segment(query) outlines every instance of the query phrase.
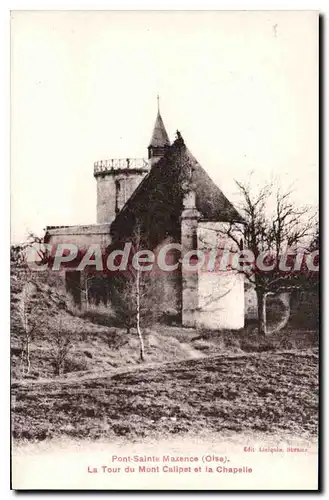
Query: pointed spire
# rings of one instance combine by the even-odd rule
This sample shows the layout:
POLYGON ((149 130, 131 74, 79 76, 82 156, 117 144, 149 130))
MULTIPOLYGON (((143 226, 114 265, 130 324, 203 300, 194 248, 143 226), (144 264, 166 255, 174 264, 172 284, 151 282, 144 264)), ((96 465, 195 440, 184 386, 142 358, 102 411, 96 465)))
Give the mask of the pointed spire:
POLYGON ((149 146, 149 147, 156 148, 162 148, 170 145, 170 141, 161 116, 160 114, 159 99, 159 95, 157 95, 157 102, 158 110, 156 119, 152 136, 149 146))

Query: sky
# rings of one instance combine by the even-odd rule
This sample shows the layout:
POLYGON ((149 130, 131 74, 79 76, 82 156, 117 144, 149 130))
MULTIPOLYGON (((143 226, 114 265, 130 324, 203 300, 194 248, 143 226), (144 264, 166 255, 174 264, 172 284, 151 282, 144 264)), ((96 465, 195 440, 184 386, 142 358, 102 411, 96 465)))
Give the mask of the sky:
POLYGON ((11 237, 13 242, 23 241, 30 230, 40 235, 46 226, 96 223, 96 182, 93 176, 93 162, 110 158, 146 157, 157 110, 157 94, 160 94, 160 110, 170 139, 174 141, 176 129, 180 131, 188 148, 231 201, 239 201, 234 180, 245 181, 253 170, 252 182, 255 188, 272 179, 294 189, 293 196, 296 204, 318 205, 318 21, 316 12, 298 11, 249 12, 211 11, 14 11, 11 16, 11 237))

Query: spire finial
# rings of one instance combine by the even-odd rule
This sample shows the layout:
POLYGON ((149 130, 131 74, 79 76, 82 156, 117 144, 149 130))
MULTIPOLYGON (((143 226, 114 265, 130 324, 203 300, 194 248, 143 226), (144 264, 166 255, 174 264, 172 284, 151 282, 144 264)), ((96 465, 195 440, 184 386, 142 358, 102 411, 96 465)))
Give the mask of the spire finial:
POLYGON ((160 113, 160 107, 159 102, 160 98, 158 93, 157 95, 157 103, 158 113, 160 113))

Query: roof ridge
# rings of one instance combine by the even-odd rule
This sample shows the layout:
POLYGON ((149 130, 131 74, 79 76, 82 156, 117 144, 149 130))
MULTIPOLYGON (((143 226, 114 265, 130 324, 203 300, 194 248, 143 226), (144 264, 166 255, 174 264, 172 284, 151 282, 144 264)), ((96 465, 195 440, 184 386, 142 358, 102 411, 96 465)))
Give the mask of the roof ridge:
POLYGON ((184 157, 193 164, 192 173, 192 181, 195 185, 196 197, 196 205, 203 218, 212 221, 227 222, 225 221, 243 222, 242 217, 233 205, 224 194, 220 188, 212 179, 205 169, 201 165, 187 147, 181 135, 179 135, 172 145, 168 148, 163 157, 160 158, 159 162, 152 166, 149 172, 143 179, 116 217, 112 224, 115 226, 117 222, 127 210, 131 210, 134 204, 152 178, 155 174, 163 169, 169 176, 173 166, 177 162, 182 162, 184 157))

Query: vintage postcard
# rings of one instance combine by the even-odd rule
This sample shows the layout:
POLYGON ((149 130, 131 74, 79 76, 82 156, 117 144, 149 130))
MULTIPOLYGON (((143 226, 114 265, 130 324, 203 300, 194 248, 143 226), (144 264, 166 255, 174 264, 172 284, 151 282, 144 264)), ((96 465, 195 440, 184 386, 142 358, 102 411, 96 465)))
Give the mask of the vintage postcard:
POLYGON ((16 490, 318 490, 319 278, 319 161, 318 157, 319 15, 314 11, 16 11, 11 12, 11 383, 12 488, 16 490))

